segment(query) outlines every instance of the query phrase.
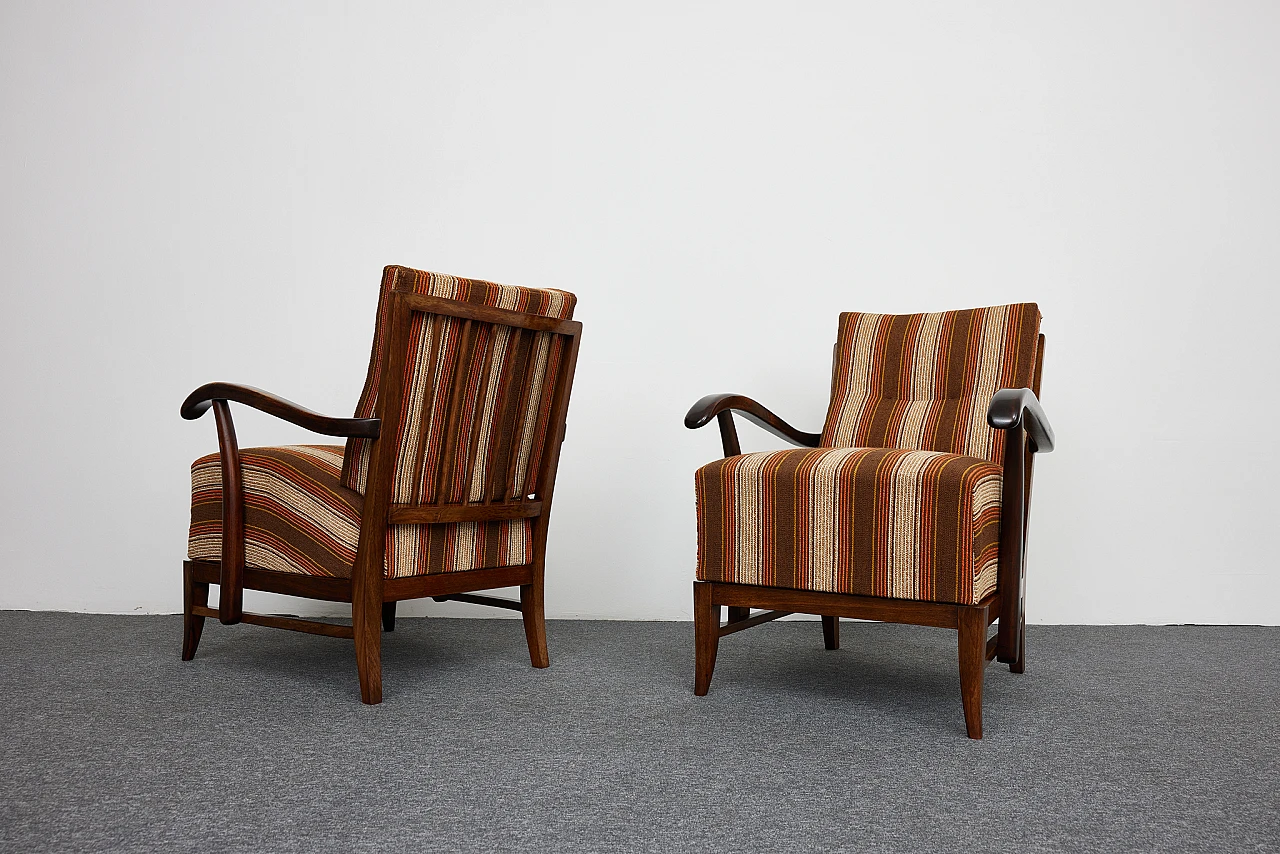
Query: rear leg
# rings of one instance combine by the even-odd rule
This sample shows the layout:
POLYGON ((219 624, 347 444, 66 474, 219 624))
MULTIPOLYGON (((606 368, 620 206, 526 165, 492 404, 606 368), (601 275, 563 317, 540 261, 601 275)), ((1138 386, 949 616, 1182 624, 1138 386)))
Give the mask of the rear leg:
POLYGON ((840 645, 839 618, 834 616, 821 616, 824 636, 824 642, 826 650, 838 650, 840 645))

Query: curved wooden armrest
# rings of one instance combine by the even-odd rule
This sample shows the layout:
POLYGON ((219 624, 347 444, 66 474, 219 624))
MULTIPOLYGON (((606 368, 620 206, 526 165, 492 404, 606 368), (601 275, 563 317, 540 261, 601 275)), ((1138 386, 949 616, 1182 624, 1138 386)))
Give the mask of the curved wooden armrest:
POLYGON ((314 412, 283 398, 253 387, 229 383, 216 382, 203 385, 190 394, 182 404, 181 414, 184 419, 196 420, 218 400, 232 401, 243 404, 322 435, 376 439, 380 431, 380 419, 334 418, 314 412))
POLYGON ((683 421, 688 429, 698 429, 716 418, 719 423, 726 456, 733 456, 741 453, 731 413, 736 412, 763 429, 784 440, 801 447, 817 447, 821 439, 821 434, 803 432, 793 427, 756 401, 743 395, 731 394, 715 394, 704 396, 691 407, 683 421))
POLYGON ((1002 389, 996 392, 989 407, 987 418, 990 427, 1002 430, 1015 430, 1023 426, 1030 439, 1032 452, 1050 452, 1054 449, 1055 435, 1043 410, 1034 392, 1028 388, 1002 389))

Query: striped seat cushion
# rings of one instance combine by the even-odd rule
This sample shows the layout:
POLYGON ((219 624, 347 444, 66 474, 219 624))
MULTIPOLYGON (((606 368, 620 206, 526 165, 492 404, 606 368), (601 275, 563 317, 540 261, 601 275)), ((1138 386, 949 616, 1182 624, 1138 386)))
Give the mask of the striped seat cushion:
POLYGON ((825 449, 754 453, 717 460, 696 473, 698 532, 698 578, 704 580, 973 605, 996 589, 1002 475, 1000 467, 980 458, 930 451, 871 448, 825 449))
MULTIPOLYGON (((246 565, 274 571, 349 578, 356 555, 364 496, 340 483, 344 449, 340 446, 288 446, 240 450, 245 496, 246 565)), ((395 577, 527 564, 532 558, 532 532, 528 519, 509 522, 392 526, 388 529, 387 576, 395 577)), ((222 477, 217 453, 199 459, 192 465, 192 515, 188 554, 192 560, 221 560, 222 477)))

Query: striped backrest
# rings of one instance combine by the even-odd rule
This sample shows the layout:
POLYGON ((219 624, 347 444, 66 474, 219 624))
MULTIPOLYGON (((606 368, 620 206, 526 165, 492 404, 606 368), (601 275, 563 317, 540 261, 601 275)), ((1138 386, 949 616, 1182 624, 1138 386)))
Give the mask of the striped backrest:
MULTIPOLYGON (((414 312, 410 323, 399 431, 392 439, 398 443, 391 495, 393 504, 418 504, 486 502, 530 495, 537 491, 538 464, 542 457, 550 424, 556 376, 565 350, 563 336, 440 314, 414 312)), ((375 413, 394 292, 405 292, 559 319, 570 319, 577 299, 572 294, 557 290, 524 288, 391 266, 384 271, 373 349, 366 383, 355 415, 371 418, 375 413)), ((367 486, 371 441, 356 438, 348 440, 343 467, 343 485, 363 493, 367 486)))
POLYGON ((832 396, 821 440, 824 447, 876 447, 947 452, 1002 462, 1004 435, 988 426, 985 413, 996 390, 1032 386, 1040 318, 1037 305, 1028 303, 939 313, 900 315, 841 313, 834 368, 832 396))

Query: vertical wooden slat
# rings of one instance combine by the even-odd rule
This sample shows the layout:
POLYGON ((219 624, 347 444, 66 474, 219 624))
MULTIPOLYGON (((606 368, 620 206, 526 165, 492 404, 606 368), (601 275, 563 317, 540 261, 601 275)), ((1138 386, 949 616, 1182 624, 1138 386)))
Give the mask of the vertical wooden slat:
POLYGON ((435 391, 434 383, 444 335, 447 328, 448 321, 439 314, 423 318, 423 324, 430 322, 432 331, 427 377, 423 387, 424 393, 419 419, 419 434, 414 456, 410 494, 414 500, 423 501, 426 497, 422 493, 422 471, 430 435, 430 429, 434 408, 435 391))
POLYGON ((538 333, 531 332, 529 355, 525 367, 525 375, 521 387, 520 402, 516 412, 517 423, 509 456, 504 486, 503 501, 517 500, 524 501, 526 493, 515 494, 515 478, 524 438, 525 426, 528 420, 526 414, 531 401, 533 380, 536 370, 536 357, 538 349, 538 333))
POLYGON ((482 365, 478 389, 469 428, 469 450, 463 461, 461 481, 462 491, 461 503, 466 504, 470 503, 472 472, 477 462, 476 456, 483 425, 482 421, 496 347, 497 327, 489 324, 487 328, 485 357, 482 365))
POLYGON ((472 359, 474 323, 470 318, 463 321, 463 328, 448 391, 448 416, 441 451, 439 467, 436 473, 436 489, 433 504, 438 505, 448 502, 448 487, 456 456, 460 416, 472 359))
POLYGON ((540 461, 545 457, 548 442, 552 439, 554 417, 558 395, 561 363, 566 356, 564 337, 552 334, 548 339, 547 362, 543 374, 543 381, 534 421, 535 432, 530 447, 530 454, 525 470, 520 495, 536 494, 540 480, 541 468, 540 461))
POLYGON ((532 331, 510 326, 510 358, 504 366, 503 375, 503 390, 500 403, 496 408, 498 423, 496 432, 500 442, 491 455, 492 465, 487 473, 485 491, 485 503, 502 503, 507 498, 500 491, 506 479, 505 461, 509 460, 511 446, 502 444, 503 440, 510 442, 516 425, 511 420, 519 416, 513 414, 512 395, 516 396, 515 406, 518 410, 522 388, 516 376, 518 367, 521 363, 522 352, 532 340, 532 331))

